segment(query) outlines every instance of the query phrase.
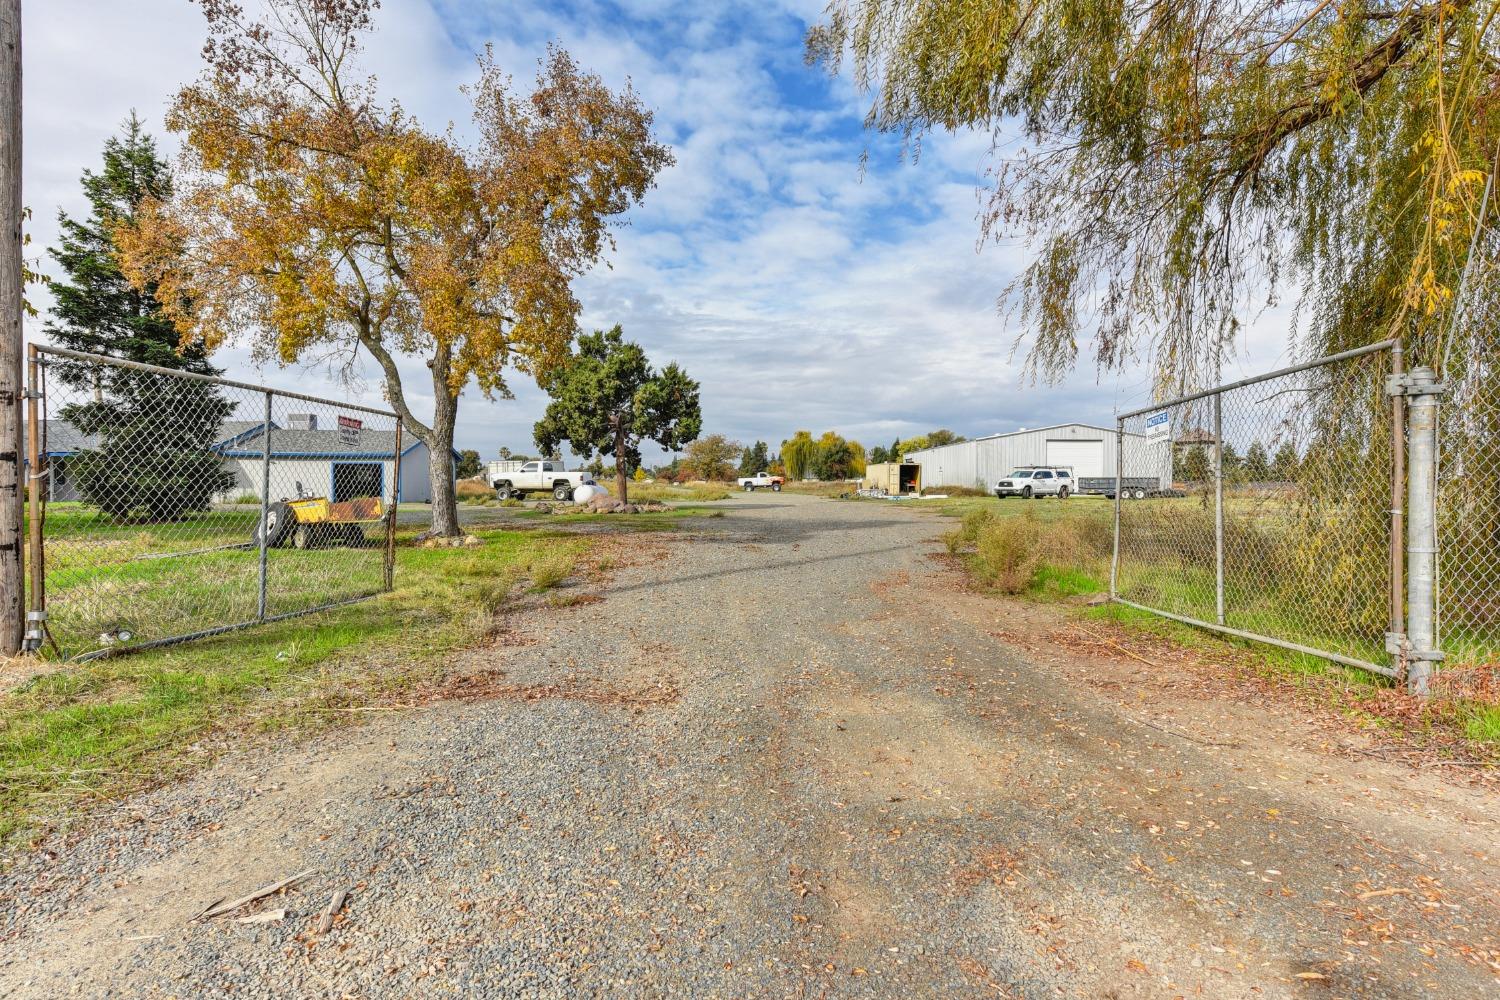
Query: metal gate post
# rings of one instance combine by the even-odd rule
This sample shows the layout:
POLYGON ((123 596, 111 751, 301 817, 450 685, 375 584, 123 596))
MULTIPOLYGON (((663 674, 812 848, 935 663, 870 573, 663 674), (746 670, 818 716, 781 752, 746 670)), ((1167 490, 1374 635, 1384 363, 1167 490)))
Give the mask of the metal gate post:
POLYGON ((1113 529, 1113 546, 1109 586, 1109 596, 1113 599, 1118 597, 1118 574, 1120 551, 1120 537, 1123 467, 1123 419, 1117 419, 1116 480, 1114 494, 1113 529))
POLYGON ((1214 449, 1215 505, 1215 578, 1216 620, 1219 625, 1225 625, 1224 499, 1223 485, 1222 392, 1213 395, 1214 449))
POLYGON ((269 485, 271 456, 272 392, 266 391, 264 398, 264 409, 262 433, 263 448, 262 453, 261 500, 259 518, 260 529, 257 535, 259 544, 258 561, 258 599, 257 618, 263 622, 267 615, 268 549, 269 485))
POLYGON ((1408 427, 1407 574, 1407 632, 1409 641, 1407 683, 1410 692, 1420 696, 1427 693, 1434 663, 1444 658, 1435 643, 1435 575, 1438 543, 1436 525, 1437 424, 1439 397, 1444 390, 1429 367, 1416 367, 1404 378, 1393 379, 1407 397, 1408 427))
POLYGON ((50 488, 50 468, 45 468, 41 445, 40 382, 40 364, 37 345, 31 343, 28 347, 27 418, 27 456, 25 481, 28 501, 29 531, 26 556, 30 590, 22 650, 35 653, 41 650, 46 630, 45 557, 43 491, 50 488))

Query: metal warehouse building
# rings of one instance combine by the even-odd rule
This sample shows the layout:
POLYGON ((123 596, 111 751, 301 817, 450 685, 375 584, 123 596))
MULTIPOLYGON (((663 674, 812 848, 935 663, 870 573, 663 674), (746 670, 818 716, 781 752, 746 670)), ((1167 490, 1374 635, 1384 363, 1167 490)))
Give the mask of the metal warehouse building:
MULTIPOLYGON (((929 488, 945 485, 988 488, 1016 468, 1029 465, 1051 465, 1071 468, 1074 478, 1115 476, 1117 455, 1116 429, 1077 423, 1070 423, 994 435, 906 454, 906 461, 920 463, 923 486, 929 488)), ((1150 447, 1141 435, 1127 434, 1126 454, 1136 456, 1148 467, 1124 469, 1125 477, 1158 477, 1164 485, 1171 481, 1172 461, 1170 442, 1163 440, 1150 447)))

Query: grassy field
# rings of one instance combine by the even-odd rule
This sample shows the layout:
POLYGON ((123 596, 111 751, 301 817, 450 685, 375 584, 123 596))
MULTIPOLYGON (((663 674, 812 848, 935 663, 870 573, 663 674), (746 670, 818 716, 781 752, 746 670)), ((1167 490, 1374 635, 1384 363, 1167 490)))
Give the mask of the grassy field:
MULTIPOLYGON (((575 574, 604 569, 590 563, 600 536, 547 530, 543 523, 478 531, 479 546, 426 549, 409 544, 417 528, 402 528, 394 591, 334 609, 171 647, 57 667, 0 696, 0 844, 24 840, 69 807, 144 788, 200 765, 233 734, 332 724, 359 717, 351 709, 370 699, 390 698, 432 679, 446 653, 475 643, 494 627, 496 612, 519 595, 552 589, 575 574)), ((178 595, 205 587, 202 561, 241 557, 237 552, 148 561, 146 571, 128 563, 127 576, 161 574, 156 590, 178 595)), ((304 559, 321 553, 284 550, 272 567, 276 585, 312 587, 304 559)), ((173 543, 171 538, 143 538, 144 529, 123 527, 107 534, 113 552, 156 552, 173 543)), ((629 528, 668 527, 694 510, 630 516, 629 528)), ((66 571, 91 580, 120 571, 121 563, 91 566, 79 558, 66 571)), ((239 536, 233 517, 209 518, 225 541, 239 536)), ((56 593, 58 613, 76 593, 56 593)), ((378 550, 357 552, 378 568, 378 550)), ((134 591, 127 601, 133 612, 145 598, 134 591)), ((361 581, 339 580, 343 591, 364 585, 361 581)), ((58 517, 48 527, 66 530, 66 520, 58 517)), ((297 591, 288 588, 277 601, 293 600, 297 591)))
MULTIPOLYGON (((911 505, 960 520, 946 538, 950 551, 963 560, 977 585, 997 592, 1039 599, 1061 599, 1107 591, 1113 543, 1113 503, 1091 498, 1029 501, 968 497, 911 505)), ((1283 557, 1263 548, 1280 540, 1291 515, 1267 505, 1264 499, 1236 498, 1227 503, 1226 624, 1383 663, 1383 621, 1371 621, 1365 609, 1383 597, 1386 577, 1340 575, 1336 564, 1308 577, 1323 590, 1298 601, 1279 588, 1266 567, 1283 557), (1252 524, 1264 537, 1246 538, 1236 520, 1252 524), (1348 602, 1340 615, 1338 601, 1348 602)), ((1215 614, 1212 528, 1203 529, 1202 498, 1135 501, 1122 509, 1121 595, 1136 602, 1211 621, 1215 614)), ((1389 700, 1393 683, 1375 674, 1345 669, 1323 658, 1224 637, 1119 605, 1106 605, 1089 613, 1186 644, 1246 652, 1276 676, 1329 685, 1359 711, 1389 700)), ((1438 694, 1416 714, 1415 726, 1470 741, 1489 754, 1500 754, 1500 678, 1493 664, 1454 664, 1440 672, 1438 694)), ((1479 645, 1493 649, 1499 642, 1491 635, 1479 645)), ((1374 552, 1374 562, 1383 562, 1384 550, 1374 552)))

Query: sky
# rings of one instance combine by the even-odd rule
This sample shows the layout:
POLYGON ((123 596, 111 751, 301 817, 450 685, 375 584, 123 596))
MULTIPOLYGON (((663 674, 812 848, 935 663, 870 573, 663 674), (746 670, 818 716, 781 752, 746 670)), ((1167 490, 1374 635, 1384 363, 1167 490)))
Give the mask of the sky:
MULTIPOLYGON (((616 88, 629 81, 656 115, 658 133, 677 159, 616 233, 617 248, 576 286, 584 330, 620 324, 658 366, 675 360, 700 382, 705 432, 777 446, 797 430, 834 431, 872 446, 942 427, 973 436, 1071 421, 1113 424, 1112 414, 1150 402, 1150 378, 1141 370, 1098 372, 1084 344, 1075 373, 1059 386, 1034 385, 1023 378, 1024 332, 996 307, 1004 288, 1027 263, 1027 247, 1018 240, 980 246, 977 216, 991 137, 972 133, 933 136, 914 159, 895 139, 862 129, 868 102, 847 79, 803 63, 802 37, 821 12, 823 0, 385 0, 361 60, 381 88, 430 128, 468 128, 469 106, 459 88, 476 77, 476 53, 489 44, 520 87, 528 83, 547 44, 555 41, 616 88)), ((98 163, 103 142, 134 109, 170 157, 179 145, 161 122, 174 92, 198 74, 204 33, 201 12, 187 0, 49 0, 24 4, 24 199, 35 215, 29 231, 44 274, 58 270, 44 254, 57 235, 56 212, 84 213, 79 172, 98 163)), ((511 378, 515 399, 489 401, 471 387, 460 402, 456 444, 492 459, 500 447, 527 454, 547 399, 527 378, 511 378)), ((339 384, 320 370, 255 366, 246 339, 214 356, 230 378, 381 405, 374 363, 356 385, 339 384)), ((1225 377, 1242 377, 1287 361, 1286 307, 1256 318, 1225 377)), ((431 410, 430 388, 419 360, 403 361, 408 398, 419 415, 431 410)), ((43 319, 28 322, 28 337, 43 341, 43 319)), ((45 312, 46 290, 32 289, 31 298, 45 312)))

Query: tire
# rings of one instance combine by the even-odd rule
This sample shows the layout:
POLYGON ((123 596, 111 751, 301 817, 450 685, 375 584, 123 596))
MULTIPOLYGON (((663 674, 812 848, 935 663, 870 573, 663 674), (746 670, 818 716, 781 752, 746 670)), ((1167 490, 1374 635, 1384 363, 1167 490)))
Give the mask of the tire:
MULTIPOLYGON (((296 517, 289 505, 283 502, 276 502, 269 506, 266 517, 267 548, 274 548, 283 545, 296 523, 296 517)), ((258 521, 252 535, 255 544, 259 547, 260 541, 261 526, 258 521)))
POLYGON ((782 487, 780 483, 773 483, 771 487, 774 492, 780 492, 782 487))
POLYGON ((564 482, 554 483, 552 494, 555 500, 561 502, 565 502, 572 498, 573 491, 572 487, 568 484, 564 482))
POLYGON ((1027 486, 1022 489, 1020 495, 1022 499, 1031 499, 1033 495, 1033 491, 1031 486, 1027 486))
POLYGON ((1146 495, 1145 491, 1137 488, 1132 494, 1133 498, 1137 500, 1145 499, 1146 495))
POLYGON ((748 483, 743 484, 743 491, 753 493, 756 487, 751 483, 747 482, 748 483))
POLYGON ((497 499, 503 502, 511 498, 515 494, 509 482, 503 482, 495 486, 495 494, 497 499))
POLYGON ((292 532, 292 545, 299 550, 306 550, 312 548, 315 540, 312 526, 308 525, 298 524, 292 532))
POLYGON ((1067 500, 1070 494, 1068 486, 1063 486, 1059 488, 1058 498, 1061 500, 1067 500))

